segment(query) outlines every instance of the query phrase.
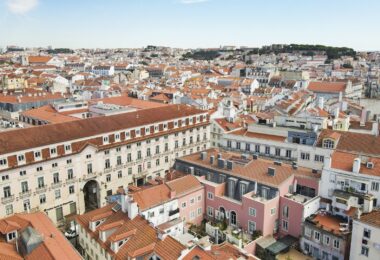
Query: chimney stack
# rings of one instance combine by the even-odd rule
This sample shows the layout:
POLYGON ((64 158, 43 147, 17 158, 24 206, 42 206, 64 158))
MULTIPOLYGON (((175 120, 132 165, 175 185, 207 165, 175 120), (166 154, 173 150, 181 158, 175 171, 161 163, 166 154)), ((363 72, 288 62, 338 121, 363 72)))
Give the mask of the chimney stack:
POLYGON ((355 158, 353 162, 353 172, 355 173, 359 173, 360 171, 361 163, 361 159, 359 158, 355 158))
POLYGON ((210 164, 213 165, 214 163, 214 159, 215 159, 214 155, 211 155, 210 158, 210 164))
POLYGON ((207 152, 203 151, 204 152, 201 152, 200 156, 201 160, 206 160, 207 158, 207 152))

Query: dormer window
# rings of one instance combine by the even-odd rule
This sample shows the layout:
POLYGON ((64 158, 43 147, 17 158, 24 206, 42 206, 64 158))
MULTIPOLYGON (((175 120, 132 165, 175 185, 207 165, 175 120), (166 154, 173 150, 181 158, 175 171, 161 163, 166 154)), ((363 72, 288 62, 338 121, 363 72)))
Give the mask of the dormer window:
POLYGON ((140 134, 140 129, 137 129, 136 132, 136 136, 140 136, 141 132, 140 134))
POLYGON ((156 126, 154 126, 154 130, 155 132, 159 130, 159 128, 156 124, 156 126))
POLYGON ((186 124, 186 120, 184 118, 182 121, 182 126, 185 126, 186 124))
POLYGON ((165 130, 166 130, 168 126, 167 126, 166 122, 163 126, 165 130))
POLYGON ((7 164, 7 159, 0 159, 0 166, 6 166, 7 164))
POLYGON ((178 127, 178 121, 174 121, 174 127, 178 127))
POLYGON ((106 144, 109 142, 109 138, 110 137, 106 136, 104 137, 103 138, 103 143, 106 144))
POLYGON ((335 145, 335 142, 333 140, 329 139, 324 139, 323 144, 323 146, 324 148, 333 149, 335 145))
POLYGON ((115 134, 115 139, 116 141, 120 141, 120 134, 115 134))
POLYGON ((200 116, 197 116, 196 121, 198 124, 200 121, 200 116))
POLYGON ((189 121, 191 125, 193 122, 193 118, 190 118, 189 121))
POLYGON ((14 231, 15 232, 11 232, 7 234, 7 241, 9 242, 15 239, 16 237, 16 232, 14 231))
POLYGON ((125 136, 127 140, 128 139, 130 138, 130 132, 125 132, 125 136))
POLYGON ((22 153, 21 155, 17 155, 19 156, 17 157, 19 162, 23 162, 25 159, 25 157, 22 153))
POLYGON ((71 151, 71 145, 69 144, 67 145, 65 145, 65 151, 71 151))
POLYGON ((50 152, 51 155, 55 155, 57 152, 56 148, 52 148, 51 147, 50 152))
POLYGON ((35 159, 36 158, 40 158, 41 156, 41 152, 40 151, 36 151, 34 154, 35 159))

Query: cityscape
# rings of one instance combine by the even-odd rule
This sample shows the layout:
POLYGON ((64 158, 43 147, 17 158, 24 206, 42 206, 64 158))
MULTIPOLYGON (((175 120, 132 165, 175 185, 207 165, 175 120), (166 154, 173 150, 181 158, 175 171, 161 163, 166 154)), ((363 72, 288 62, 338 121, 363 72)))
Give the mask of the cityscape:
POLYGON ((0 181, 0 260, 69 260, 74 259, 97 260, 176 260, 249 260, 378 260, 380 256, 380 41, 375 32, 378 25, 376 14, 380 4, 369 1, 310 1, 304 4, 300 1, 196 0, 86 1, 0 0, 0 181), (328 23, 309 16, 323 17, 322 8, 327 8, 328 23))

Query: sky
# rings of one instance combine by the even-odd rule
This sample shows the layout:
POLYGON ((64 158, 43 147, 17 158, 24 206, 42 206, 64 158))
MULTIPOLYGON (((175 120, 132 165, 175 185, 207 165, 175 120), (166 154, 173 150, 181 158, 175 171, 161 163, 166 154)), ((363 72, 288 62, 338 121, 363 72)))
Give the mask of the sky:
POLYGON ((45 47, 50 45, 54 48, 64 47, 73 48, 133 48, 154 45, 184 48, 206 48, 226 45, 258 47, 275 43, 284 44, 294 43, 305 44, 319 44, 350 47, 362 51, 380 50, 380 0, 375 0, 0 0, 0 47, 15 45, 26 47, 45 47))

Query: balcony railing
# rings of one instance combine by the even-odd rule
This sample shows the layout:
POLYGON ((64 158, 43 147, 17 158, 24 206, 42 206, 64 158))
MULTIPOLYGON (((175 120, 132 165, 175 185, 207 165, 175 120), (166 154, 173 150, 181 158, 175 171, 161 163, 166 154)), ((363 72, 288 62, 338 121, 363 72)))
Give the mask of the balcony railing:
POLYGON ((19 198, 22 199, 28 197, 30 197, 31 193, 31 190, 27 190, 27 191, 20 192, 19 194, 19 198))
POLYGON ((177 208, 177 209, 169 211, 169 216, 172 216, 178 213, 179 213, 179 208, 177 208))
POLYGON ((11 196, 1 198, 1 202, 4 204, 6 204, 10 203, 14 201, 14 195, 9 195, 11 196))
POLYGON ((66 184, 71 184, 76 182, 78 180, 75 178, 70 178, 72 179, 67 179, 66 182, 66 184))
POLYGON ((44 186, 41 186, 37 188, 36 189, 36 193, 38 194, 43 193, 47 191, 47 185, 42 185, 44 186))
POLYGON ((53 183, 51 186, 52 189, 60 188, 62 186, 62 182, 60 180, 59 182, 53 183))

